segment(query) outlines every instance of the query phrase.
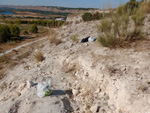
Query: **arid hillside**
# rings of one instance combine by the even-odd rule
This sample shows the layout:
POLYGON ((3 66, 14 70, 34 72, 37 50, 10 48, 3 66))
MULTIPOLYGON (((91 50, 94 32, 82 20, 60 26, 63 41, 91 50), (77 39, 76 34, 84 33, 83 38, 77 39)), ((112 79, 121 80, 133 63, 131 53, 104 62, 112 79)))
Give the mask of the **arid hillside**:
POLYGON ((13 58, 16 59, 20 55, 30 50, 31 54, 27 57, 23 59, 16 65, 12 68, 8 68, 4 76, 0 81, 0 113, 150 113, 150 77, 150 70, 150 14, 146 15, 142 28, 146 35, 143 39, 135 40, 131 42, 123 43, 123 45, 115 46, 114 48, 104 47, 99 43, 99 33, 101 34, 104 32, 99 32, 98 26, 102 24, 102 20, 94 20, 83 22, 82 19, 82 14, 68 17, 66 23, 59 28, 55 28, 51 29, 48 38, 36 43, 27 46, 11 53, 13 58), (37 97, 37 87, 31 83, 40 83, 44 78, 50 78, 51 82, 52 95, 41 98, 37 97), (88 36, 95 37, 97 41, 81 43, 81 40, 88 36))

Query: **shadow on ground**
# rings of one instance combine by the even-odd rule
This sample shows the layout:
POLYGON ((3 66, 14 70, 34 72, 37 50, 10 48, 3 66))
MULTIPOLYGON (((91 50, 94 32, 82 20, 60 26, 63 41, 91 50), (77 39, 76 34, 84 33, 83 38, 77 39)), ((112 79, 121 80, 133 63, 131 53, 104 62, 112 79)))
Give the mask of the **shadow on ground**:
POLYGON ((67 95, 65 94, 72 95, 72 90, 52 90, 52 95, 58 95, 56 96, 63 95, 67 95))

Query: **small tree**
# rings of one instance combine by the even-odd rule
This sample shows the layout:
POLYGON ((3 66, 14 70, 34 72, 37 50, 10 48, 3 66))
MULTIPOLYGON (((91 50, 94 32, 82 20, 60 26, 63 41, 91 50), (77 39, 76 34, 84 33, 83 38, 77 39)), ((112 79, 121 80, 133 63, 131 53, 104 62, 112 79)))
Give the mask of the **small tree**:
POLYGON ((10 28, 6 25, 0 25, 0 43, 4 43, 10 40, 11 35, 10 30, 10 28))
POLYGON ((34 23, 31 28, 31 32, 33 33, 37 33, 38 32, 38 28, 34 23))
POLYGON ((83 14, 82 17, 83 21, 91 21, 92 19, 92 14, 89 12, 87 12, 83 14))

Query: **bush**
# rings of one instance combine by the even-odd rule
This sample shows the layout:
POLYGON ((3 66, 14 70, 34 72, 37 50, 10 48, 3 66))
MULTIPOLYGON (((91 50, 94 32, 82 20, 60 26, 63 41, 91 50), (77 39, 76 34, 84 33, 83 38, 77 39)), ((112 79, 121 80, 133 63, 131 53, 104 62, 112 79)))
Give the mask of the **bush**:
POLYGON ((83 21, 91 21, 92 19, 92 14, 89 12, 87 12, 83 14, 82 17, 83 21))
POLYGON ((136 11, 140 6, 140 2, 138 2, 135 0, 131 0, 124 5, 125 6, 121 5, 121 6, 117 8, 117 12, 120 16, 126 14, 124 13, 131 15, 136 13, 136 11))
POLYGON ((23 33, 24 35, 28 35, 29 34, 28 31, 24 31, 23 33))
POLYGON ((101 16, 99 12, 97 12, 93 14, 93 19, 95 20, 99 20, 101 16))
POLYGON ((17 38, 11 38, 12 40, 15 39, 15 41, 18 37, 19 40, 20 34, 20 30, 18 26, 14 25, 10 25, 9 28, 10 26, 11 37, 15 37, 17 38))
POLYGON ((34 33, 38 33, 38 28, 34 23, 31 28, 31 32, 34 33))
POLYGON ((134 8, 135 9, 139 8, 140 3, 135 0, 130 0, 129 3, 128 1, 124 7, 126 13, 127 11, 131 16, 134 12, 134 8))
POLYGON ((6 25, 0 25, 0 43, 4 43, 10 40, 11 35, 10 30, 10 28, 6 25))
POLYGON ((11 40, 14 41, 20 40, 20 37, 11 37, 11 40))

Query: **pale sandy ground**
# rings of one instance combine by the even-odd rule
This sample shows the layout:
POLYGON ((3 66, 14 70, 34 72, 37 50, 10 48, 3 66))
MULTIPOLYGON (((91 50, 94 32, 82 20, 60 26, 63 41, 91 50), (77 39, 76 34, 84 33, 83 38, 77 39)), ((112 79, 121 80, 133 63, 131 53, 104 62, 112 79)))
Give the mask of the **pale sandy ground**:
MULTIPOLYGON (((142 43, 133 43, 130 48, 125 48, 111 49, 100 46, 97 41, 84 43, 74 42, 69 38, 77 33, 79 40, 87 36, 93 36, 97 38, 97 30, 96 25, 99 24, 99 21, 95 21, 93 22, 88 22, 76 24, 74 23, 70 25, 64 26, 58 30, 56 29, 58 33, 57 37, 63 40, 62 44, 56 45, 50 44, 48 40, 41 42, 41 46, 34 51, 31 56, 26 59, 25 58, 23 63, 16 66, 12 69, 8 70, 6 75, 0 82, 0 113, 72 113, 70 112, 79 113, 97 113, 95 112, 104 113, 150 113, 150 54, 150 43, 149 39, 146 41, 142 41, 142 43), (53 95, 42 98, 37 97, 37 91, 36 86, 31 87, 27 84, 27 80, 36 83, 47 77, 51 78, 52 84, 53 95), (38 50, 44 53, 45 60, 42 62, 36 64, 34 56, 38 50), (72 92, 74 94, 69 94, 72 92)), ((146 31, 150 30, 149 29, 150 24, 148 21, 145 26, 146 31)), ((79 17, 67 19, 68 21, 72 20, 81 19, 79 17)))

